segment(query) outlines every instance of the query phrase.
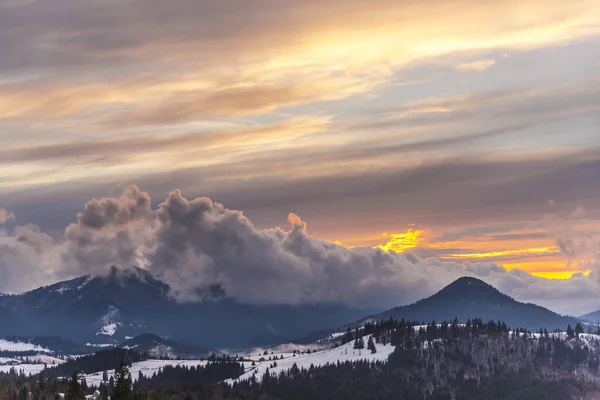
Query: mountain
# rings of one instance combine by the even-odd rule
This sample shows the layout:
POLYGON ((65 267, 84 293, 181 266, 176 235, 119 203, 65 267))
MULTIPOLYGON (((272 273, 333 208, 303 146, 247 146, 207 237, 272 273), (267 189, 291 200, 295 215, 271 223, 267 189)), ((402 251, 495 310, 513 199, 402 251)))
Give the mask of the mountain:
POLYGON ((118 347, 134 350, 139 353, 144 353, 156 358, 166 357, 171 358, 198 358, 209 355, 210 350, 204 347, 184 344, 167 339, 165 339, 153 334, 143 334, 125 341, 118 347))
POLYGON ((421 300, 409 305, 396 307, 368 318, 376 320, 392 318, 426 322, 458 319, 464 323, 467 319, 480 318, 486 321, 492 320, 505 322, 512 327, 522 327, 536 331, 541 328, 565 330, 570 323, 573 327, 580 321, 573 317, 563 316, 535 304, 519 302, 479 279, 468 277, 461 277, 430 297, 421 300))
POLYGON ((563 316, 535 304, 519 302, 479 279, 468 277, 461 277, 430 297, 418 301, 412 304, 398 307, 360 319, 352 323, 337 328, 313 332, 296 342, 301 343, 310 343, 334 340, 348 327, 353 328, 361 326, 367 321, 374 321, 392 318, 399 320, 403 318, 408 321, 429 323, 433 321, 451 321, 457 318, 461 323, 465 323, 468 319, 480 318, 486 322, 490 320, 506 322, 511 327, 520 327, 536 331, 543 327, 550 331, 557 330, 565 330, 570 323, 573 327, 581 320, 568 316, 563 316))
POLYGON ((581 316, 580 319, 593 324, 600 324, 600 310, 598 310, 581 316))
POLYGON ((85 276, 44 287, 23 294, 0 296, 0 337, 13 336, 56 336, 78 343, 105 344, 117 345, 127 339, 149 332, 179 342, 216 349, 221 348, 239 348, 283 343, 317 330, 347 323, 367 314, 364 310, 351 309, 340 305, 323 304, 294 306, 288 305, 253 305, 240 303, 235 300, 221 296, 201 302, 179 303, 169 296, 170 287, 143 269, 135 268, 122 269, 112 268, 106 276, 85 276))

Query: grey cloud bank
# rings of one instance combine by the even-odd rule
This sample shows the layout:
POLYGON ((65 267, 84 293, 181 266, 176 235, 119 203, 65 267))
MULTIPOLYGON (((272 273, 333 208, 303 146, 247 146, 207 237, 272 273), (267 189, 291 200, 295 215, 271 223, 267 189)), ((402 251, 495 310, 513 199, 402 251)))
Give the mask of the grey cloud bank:
POLYGON ((150 195, 131 185, 117 198, 104 198, 89 201, 73 223, 66 227, 63 240, 55 240, 33 225, 17 226, 10 230, 0 228, 0 292, 17 292, 65 278, 86 274, 105 274, 113 264, 124 267, 138 265, 161 277, 171 286, 173 296, 182 301, 207 301, 202 297, 203 289, 219 284, 227 295, 243 302, 267 304, 339 303, 355 306, 383 308, 414 301, 430 294, 459 277, 466 275, 479 277, 520 300, 534 301, 562 312, 583 313, 600 307, 596 294, 600 288, 595 272, 586 277, 580 275, 564 281, 548 281, 518 270, 507 271, 494 263, 444 262, 434 258, 424 259, 410 253, 387 252, 369 247, 349 248, 323 241, 310 235, 306 224, 295 214, 288 215, 289 229, 257 229, 241 211, 232 210, 205 197, 189 200, 178 190, 173 191, 156 209, 152 209, 150 195))

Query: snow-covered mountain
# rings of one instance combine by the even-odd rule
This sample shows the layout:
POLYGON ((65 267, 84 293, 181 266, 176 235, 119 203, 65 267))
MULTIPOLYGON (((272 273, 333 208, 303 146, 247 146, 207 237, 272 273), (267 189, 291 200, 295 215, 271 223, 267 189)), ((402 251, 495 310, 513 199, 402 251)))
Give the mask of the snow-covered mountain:
POLYGON ((169 296, 169 286, 146 271, 138 268, 122 269, 113 268, 107 276, 97 277, 86 276, 44 287, 20 295, 0 296, 0 337, 13 336, 56 336, 78 343, 105 344, 118 344, 129 338, 146 333, 151 333, 180 342, 211 348, 237 348, 282 343, 304 336, 313 331, 350 322, 366 315, 366 311, 352 309, 337 305, 305 305, 299 306, 242 304, 232 299, 221 297, 199 303, 179 303, 169 296))

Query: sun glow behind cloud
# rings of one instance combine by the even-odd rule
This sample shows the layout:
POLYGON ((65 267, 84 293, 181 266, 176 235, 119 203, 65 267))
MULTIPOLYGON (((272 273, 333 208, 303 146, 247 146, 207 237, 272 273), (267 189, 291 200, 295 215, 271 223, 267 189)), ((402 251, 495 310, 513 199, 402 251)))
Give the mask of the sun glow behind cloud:
MULTIPOLYGON (((442 260, 455 260, 461 262, 467 261, 474 262, 492 262, 502 266, 507 270, 518 269, 539 277, 550 279, 569 279, 575 274, 582 274, 586 277, 592 270, 585 268, 585 262, 591 261, 587 259, 570 263, 566 254, 561 250, 560 246, 554 245, 535 247, 526 247, 528 242, 520 240, 506 240, 499 243, 483 236, 477 240, 466 239, 461 241, 433 242, 428 240, 430 235, 425 235, 426 230, 418 230, 411 227, 404 233, 384 233, 383 237, 387 238, 386 243, 374 246, 385 251, 404 252, 409 251, 421 255, 430 253, 442 260), (498 246, 509 246, 511 247, 498 248, 498 246)), ((534 245, 547 240, 531 240, 529 245, 534 245)))
POLYGON ((383 245, 377 246, 379 248, 385 251, 390 251, 401 252, 409 250, 414 248, 419 245, 420 239, 419 239, 423 232, 417 229, 409 228, 406 233, 393 234, 384 233, 383 237, 389 238, 387 242, 383 245))

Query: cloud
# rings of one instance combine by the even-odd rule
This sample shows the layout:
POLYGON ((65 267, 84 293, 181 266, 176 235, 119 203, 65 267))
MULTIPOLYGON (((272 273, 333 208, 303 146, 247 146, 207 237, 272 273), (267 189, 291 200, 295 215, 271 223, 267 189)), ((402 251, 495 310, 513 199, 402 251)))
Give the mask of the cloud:
MULTIPOLYGON (((13 22, 2 26, 0 70, 15 78, 2 87, 0 98, 2 115, 25 118, 32 115, 89 117, 94 112, 109 113, 109 121, 142 125, 191 120, 226 113, 252 114, 292 104, 342 97, 372 89, 393 79, 397 71, 411 63, 466 52, 470 55, 494 50, 529 49, 567 42, 598 33, 597 16, 588 12, 595 4, 593 0, 578 0, 567 4, 551 0, 541 13, 535 1, 506 0, 484 5, 472 0, 450 2, 431 0, 417 6, 409 1, 377 0, 367 5, 352 0, 318 1, 290 1, 262 0, 247 4, 237 4, 234 16, 229 7, 215 0, 177 0, 171 8, 156 0, 119 2, 94 0, 75 6, 74 0, 58 0, 50 7, 40 2, 20 2, 20 7, 0 7, 0 19, 13 22), (430 9, 440 9, 445 12, 431 14, 430 9), (335 20, 321 17, 335 15, 335 20), (122 108, 131 109, 122 115, 122 108)), ((489 64, 489 59, 463 64, 465 68, 480 69, 489 64)))
POLYGON ((13 213, 9 213, 6 209, 0 208, 0 225, 3 225, 12 220, 14 220, 15 217, 13 213))
POLYGON ((295 116, 286 119, 263 125, 209 131, 177 135, 164 135, 153 137, 139 135, 125 138, 86 140, 15 148, 0 150, 0 163, 8 164, 29 163, 44 161, 62 163, 90 160, 93 164, 114 163, 115 157, 122 163, 126 162, 125 157, 135 151, 139 157, 150 155, 155 159, 157 154, 181 154, 190 149, 199 149, 208 154, 215 152, 221 155, 227 150, 237 150, 232 145, 243 147, 282 143, 305 136, 324 131, 330 126, 330 118, 323 116, 295 116), (98 154, 103 154, 99 159, 98 154))
POLYGON ((356 307, 389 307, 410 302, 431 294, 457 278, 466 275, 479 277, 522 300, 533 300, 574 312, 598 306, 592 291, 600 289, 593 273, 588 277, 579 276, 563 281, 548 281, 517 270, 507 271, 499 265, 490 262, 444 261, 434 258, 421 258, 409 252, 400 253, 369 247, 348 248, 318 239, 310 234, 307 224, 297 215, 289 214, 290 229, 286 230, 279 228, 259 229, 240 211, 230 209, 206 197, 188 199, 178 190, 172 191, 156 210, 151 208, 149 195, 136 187, 127 187, 121 197, 90 200, 78 216, 77 221, 66 228, 63 240, 57 242, 34 225, 18 226, 12 234, 4 233, 0 238, 0 291, 19 291, 58 279, 85 273, 104 274, 111 265, 127 266, 138 265, 161 277, 171 285, 173 296, 182 301, 206 301, 207 290, 218 286, 229 296, 243 302, 262 304, 341 303, 356 307), (577 290, 581 291, 580 297, 569 297, 577 290))
POLYGON ((61 246, 61 274, 101 274, 109 270, 111 266, 116 265, 126 267, 134 265, 146 267, 146 260, 143 253, 152 240, 154 216, 149 195, 141 191, 135 186, 130 186, 125 189, 121 197, 117 198, 103 198, 99 200, 93 199, 86 204, 84 211, 78 214, 76 223, 70 224, 65 230, 64 241, 61 246))
POLYGON ((488 69, 495 65, 495 60, 488 59, 486 60, 479 60, 461 64, 456 67, 456 70, 461 71, 473 71, 480 72, 488 69))
POLYGON ((359 83, 353 83, 348 80, 341 82, 335 78, 330 78, 323 81, 316 81, 289 85, 257 85, 224 89, 209 93, 202 91, 190 91, 174 94, 155 103, 135 106, 130 110, 115 114, 102 123, 110 127, 118 127, 157 125, 169 125, 183 123, 213 116, 236 116, 265 113, 272 110, 302 103, 307 103, 344 98, 353 93, 364 91, 368 88, 359 83))
POLYGON ((30 224, 23 226, 17 226, 10 231, 4 231, 0 228, 0 293, 19 291, 23 289, 30 289, 50 283, 55 279, 56 268, 60 265, 58 248, 51 236, 41 232, 40 227, 30 224))

